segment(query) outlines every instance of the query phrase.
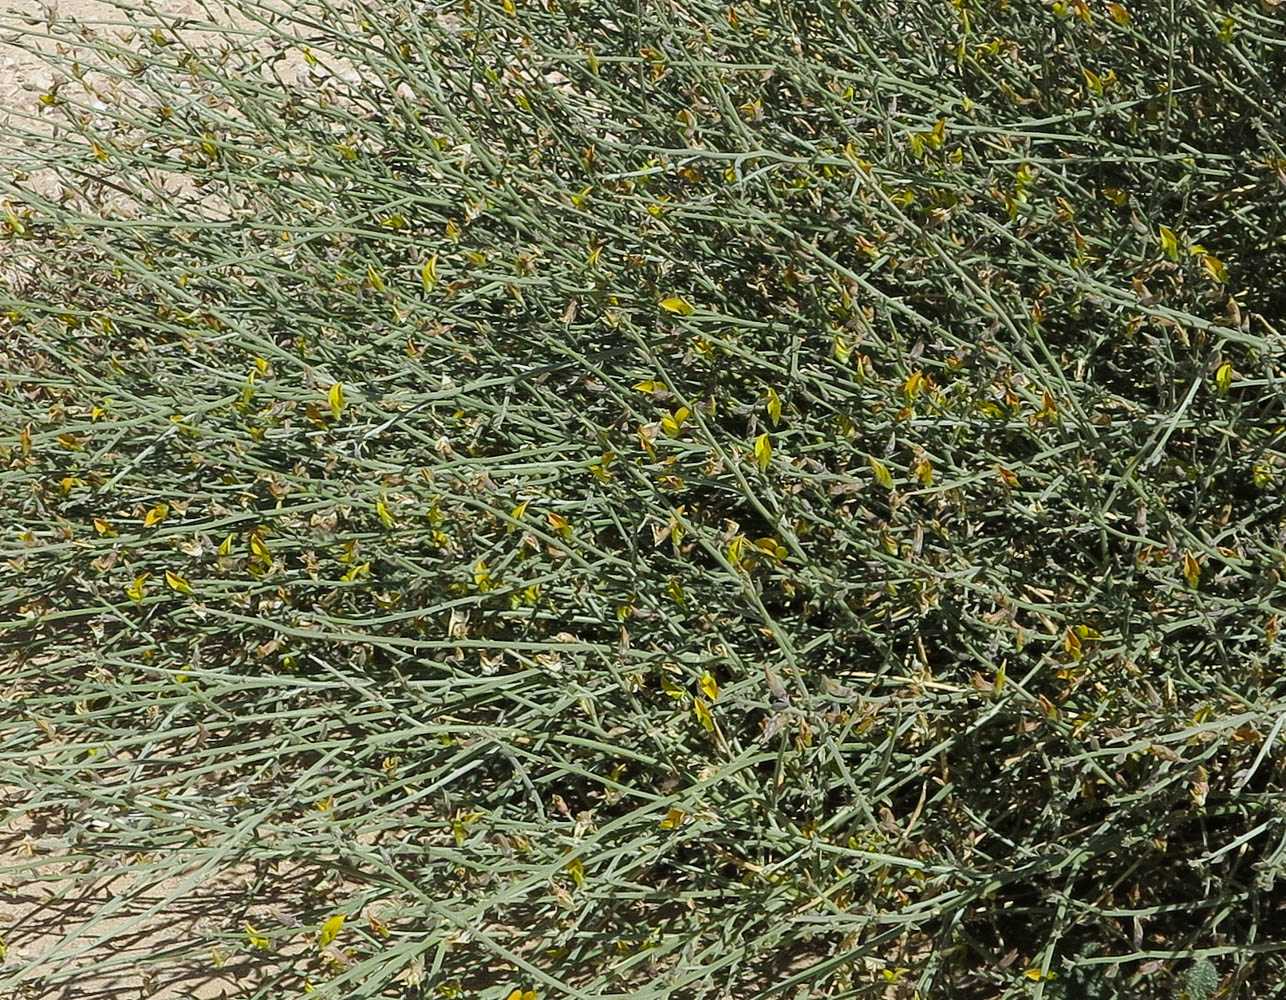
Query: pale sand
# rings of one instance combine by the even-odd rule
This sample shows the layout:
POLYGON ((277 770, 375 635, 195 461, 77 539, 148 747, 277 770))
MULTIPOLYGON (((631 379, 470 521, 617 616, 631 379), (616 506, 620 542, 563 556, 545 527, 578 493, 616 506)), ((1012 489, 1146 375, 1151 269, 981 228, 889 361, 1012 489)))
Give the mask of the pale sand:
MULTIPOLYGON (((0 835, 0 928, 8 952, 0 972, 0 996, 12 1000, 117 1000, 152 997, 158 1000, 209 1000, 245 996, 265 981, 282 974, 284 981, 278 995, 297 994, 305 969, 292 973, 292 960, 307 953, 313 928, 300 926, 294 939, 268 953, 246 950, 235 914, 260 930, 291 924, 293 915, 283 902, 247 903, 251 866, 236 865, 202 874, 200 867, 174 875, 160 855, 154 860, 166 874, 134 875, 112 872, 113 865, 134 862, 135 858, 99 857, 89 864, 61 859, 67 842, 54 831, 19 820, 0 835), (165 951, 213 934, 226 936, 230 945, 186 959, 164 958, 165 951)), ((308 878, 299 872, 294 878, 272 877, 252 895, 255 900, 300 898, 308 895, 308 878)))

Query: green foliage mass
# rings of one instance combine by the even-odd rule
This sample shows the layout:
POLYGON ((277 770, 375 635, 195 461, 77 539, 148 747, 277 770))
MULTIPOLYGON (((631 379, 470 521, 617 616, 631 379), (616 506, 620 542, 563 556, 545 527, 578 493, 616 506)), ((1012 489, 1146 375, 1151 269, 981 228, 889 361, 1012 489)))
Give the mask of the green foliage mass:
POLYGON ((41 823, 50 858, 146 886, 180 870, 254 872, 249 887, 175 954, 232 957, 259 970, 244 996, 395 997, 896 998, 1280 996, 1282 773, 1283 353, 1286 348, 1286 7, 1276 2, 610 3, 599 0, 234 4, 185 20, 118 0, 114 26, 15 18, 3 28, 62 70, 37 112, 5 125, 0 458, 5 612, 0 627, 0 820, 41 823), (309 888, 264 915, 282 870, 307 872, 309 888))

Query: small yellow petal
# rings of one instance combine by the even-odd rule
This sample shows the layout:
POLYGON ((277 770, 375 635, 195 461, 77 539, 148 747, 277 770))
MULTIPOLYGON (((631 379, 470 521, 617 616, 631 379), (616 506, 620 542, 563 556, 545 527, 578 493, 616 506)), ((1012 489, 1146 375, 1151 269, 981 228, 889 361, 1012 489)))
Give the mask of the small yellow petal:
POLYGON ((761 471, 766 471, 771 460, 772 454, 772 446, 769 434, 765 432, 759 435, 754 444, 754 456, 761 471))
POLYGON ((1201 568, 1199 563, 1192 553, 1185 553, 1182 562, 1183 574, 1190 587, 1196 588, 1201 578, 1201 568))
POLYGON ((1201 255, 1201 262, 1209 274, 1219 283, 1224 284, 1228 283, 1228 273, 1226 268, 1220 260, 1212 255, 1206 254, 1201 255))
POLYGON ((782 413, 782 404, 779 396, 774 388, 769 388, 767 393, 766 408, 773 425, 775 426, 779 423, 782 413))
POLYGON ((267 562, 271 562, 271 552, 268 546, 259 535, 251 535, 250 540, 250 547, 254 555, 261 560, 267 562))
POLYGON ((346 402, 342 384, 336 383, 329 388, 327 395, 328 401, 333 416, 336 420, 341 416, 346 406, 346 402))
POLYGON ((168 570, 164 574, 167 585, 176 592, 187 595, 191 595, 195 592, 187 580, 181 576, 168 570))
POLYGON ((892 489, 894 484, 890 471, 884 463, 872 456, 868 456, 868 462, 874 474, 878 484, 887 489, 892 489))
POLYGON ((340 931, 345 921, 345 915, 341 913, 330 917, 321 926, 318 938, 318 948, 324 948, 334 940, 340 931))

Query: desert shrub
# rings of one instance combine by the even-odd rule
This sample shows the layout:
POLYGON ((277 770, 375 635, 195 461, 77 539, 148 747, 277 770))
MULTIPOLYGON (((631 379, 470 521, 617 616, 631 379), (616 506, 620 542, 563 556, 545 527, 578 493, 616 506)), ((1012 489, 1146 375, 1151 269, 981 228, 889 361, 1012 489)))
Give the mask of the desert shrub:
POLYGON ((627 5, 561 0, 440 5, 235 2, 186 20, 118 0, 115 26, 15 18, 16 41, 61 69, 37 113, 8 123, 2 475, 7 557, 3 742, 12 817, 54 817, 59 856, 148 881, 171 866, 314 865, 328 880, 271 924, 249 916, 253 889, 184 954, 246 954, 266 970, 255 997, 311 988, 330 996, 908 997, 1278 995, 1281 820, 1282 409, 1286 36, 1280 4, 1243 2, 627 5), (320 949, 317 928, 339 912, 350 920, 320 949))

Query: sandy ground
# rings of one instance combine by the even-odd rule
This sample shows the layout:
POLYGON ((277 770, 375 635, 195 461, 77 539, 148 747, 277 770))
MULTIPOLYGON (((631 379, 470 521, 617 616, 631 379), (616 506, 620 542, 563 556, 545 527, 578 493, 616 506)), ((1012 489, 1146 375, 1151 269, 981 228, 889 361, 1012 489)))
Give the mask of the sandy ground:
POLYGON ((239 913, 262 928, 278 927, 292 919, 281 902, 247 904, 247 898, 281 900, 307 895, 306 876, 280 877, 251 891, 252 870, 244 865, 204 873, 199 865, 177 873, 159 857, 152 872, 123 873, 113 867, 137 860, 102 856, 88 863, 68 860, 65 839, 54 829, 19 821, 0 834, 0 923, 7 953, 0 975, 0 994, 15 1000, 126 1000, 150 996, 160 1000, 205 1000, 246 996, 266 979, 283 973, 295 993, 301 978, 290 973, 291 960, 306 952, 311 928, 300 928, 297 942, 263 953, 246 950, 231 915, 239 913), (230 945, 192 958, 165 957, 166 951, 208 936, 225 936, 230 945))
MULTIPOLYGON (((29 810, 22 790, 0 784, 0 937, 5 955, 0 964, 0 997, 4 1000, 231 1000, 252 996, 301 996, 305 982, 324 980, 330 963, 347 964, 338 943, 322 952, 318 945, 319 914, 342 913, 371 923, 396 925, 403 901, 392 897, 360 906, 358 885, 319 864, 287 859, 255 864, 241 860, 219 840, 205 846, 186 837, 183 847, 142 854, 130 848, 105 847, 101 839, 81 842, 59 813, 46 809, 29 810)), ((379 841, 378 832, 357 837, 366 847, 379 841)), ((218 801, 219 793, 211 788, 210 801, 218 801)))
MULTIPOLYGON (((5 109, 39 113, 41 106, 40 95, 47 92, 58 76, 38 58, 12 44, 20 32, 25 34, 27 43, 47 33, 48 15, 51 11, 56 21, 76 21, 93 26, 96 31, 116 32, 118 38, 129 34, 129 27, 120 13, 103 0, 0 0, 0 55, 0 122, 4 119, 5 109)), ((183 19, 205 22, 210 16, 204 6, 192 0, 150 0, 160 13, 171 20, 166 27, 181 26, 183 19)), ((315 70, 310 78, 301 52, 292 52, 281 68, 283 75, 302 86, 312 87, 321 81, 315 70)), ((209 6, 221 22, 235 25, 248 23, 218 5, 216 0, 209 6)), ((48 39, 37 43, 48 48, 52 43, 48 39)), ((289 6, 288 0, 278 0, 282 6, 289 6)))
MULTIPOLYGON (((103 100, 140 110, 157 102, 121 76, 119 62, 115 78, 91 71, 79 82, 25 49, 31 46, 65 52, 80 29, 72 30, 74 22, 89 26, 95 34, 113 43, 134 47, 144 43, 122 14, 103 0, 16 0, 0 0, 0 126, 57 138, 64 109, 45 106, 52 92, 59 98, 73 97, 109 114, 103 100)), ((256 47, 265 57, 276 48, 278 57, 273 59, 273 71, 284 87, 336 101, 336 91, 357 78, 351 63, 322 54, 311 66, 306 62, 303 42, 295 46, 278 37, 273 43, 263 40, 256 47)), ((164 37, 208 46, 215 33, 201 24, 241 26, 238 43, 246 43, 246 29, 262 35, 264 28, 225 8, 219 0, 149 0, 164 18, 164 37)), ((50 173, 39 169, 39 141, 28 141, 25 145, 35 156, 24 163, 27 187, 49 197, 70 196, 50 173)), ((128 198, 122 195, 118 201, 108 200, 102 210, 121 216, 132 215, 128 198)), ((0 151, 0 168, 16 161, 20 151, 9 139, 0 151)), ((182 175, 167 175, 164 185, 176 192, 193 190, 182 175)), ((259 4, 291 9, 291 0, 255 0, 259 4)), ((95 65, 102 57, 87 51, 84 66, 95 65)), ((220 205, 215 214, 226 215, 226 205, 220 205)), ((139 0, 121 0, 132 5, 139 0)))

